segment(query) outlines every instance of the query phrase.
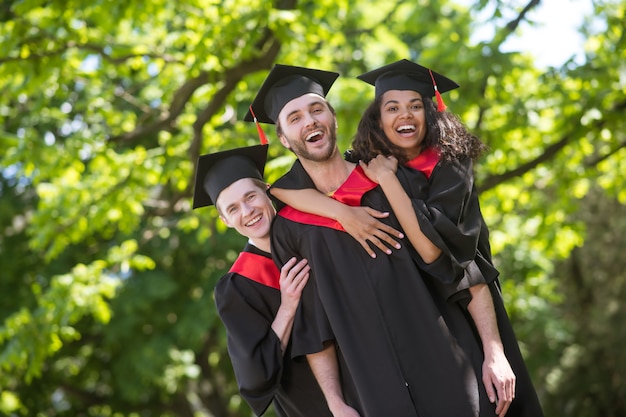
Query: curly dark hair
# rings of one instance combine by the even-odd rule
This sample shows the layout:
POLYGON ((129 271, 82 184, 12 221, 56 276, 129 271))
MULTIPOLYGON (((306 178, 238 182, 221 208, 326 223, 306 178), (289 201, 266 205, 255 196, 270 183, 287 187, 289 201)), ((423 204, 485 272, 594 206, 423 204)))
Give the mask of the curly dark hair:
MULTIPOLYGON (((446 111, 438 112, 436 105, 430 97, 423 97, 427 130, 423 143, 423 148, 432 147, 438 150, 442 160, 447 161, 469 157, 475 159, 487 150, 487 146, 477 137, 469 132, 465 126, 455 114, 446 111)), ((401 164, 408 162, 409 157, 405 150, 393 144, 386 136, 380 124, 381 114, 382 95, 374 100, 367 108, 363 114, 352 142, 351 149, 347 154, 348 158, 353 161, 362 160, 367 162, 379 154, 396 157, 401 164)))

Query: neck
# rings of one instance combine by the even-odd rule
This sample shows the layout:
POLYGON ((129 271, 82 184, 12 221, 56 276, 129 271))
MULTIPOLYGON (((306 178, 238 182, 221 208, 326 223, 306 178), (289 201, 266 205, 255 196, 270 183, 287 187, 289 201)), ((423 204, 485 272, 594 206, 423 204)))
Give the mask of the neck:
POLYGON ((322 161, 315 161, 300 159, 301 164, 313 181, 317 189, 321 192, 326 194, 334 191, 344 183, 354 168, 355 164, 345 161, 337 149, 328 160, 322 161))
POLYGON ((262 250, 266 252, 271 253, 270 237, 269 236, 266 238, 261 238, 249 239, 249 242, 253 245, 262 250))

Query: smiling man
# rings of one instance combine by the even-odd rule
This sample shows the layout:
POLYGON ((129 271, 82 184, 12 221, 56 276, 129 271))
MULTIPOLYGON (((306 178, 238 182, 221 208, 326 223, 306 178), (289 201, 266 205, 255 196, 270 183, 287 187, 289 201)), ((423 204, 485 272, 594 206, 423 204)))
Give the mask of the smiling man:
MULTIPOLYGON (((334 219, 308 214, 287 206, 281 208, 272 226, 272 254, 278 265, 282 265, 294 256, 307 258, 312 268, 311 277, 302 294, 300 307, 296 313, 292 338, 294 358, 305 354, 324 392, 333 392, 324 385, 333 381, 337 374, 351 376, 345 380, 353 381, 358 397, 352 404, 363 416, 475 416, 478 410, 469 401, 468 392, 475 392, 475 378, 463 353, 450 337, 444 320, 412 259, 409 248, 405 246, 386 256, 371 257, 334 219), (345 359, 345 366, 337 371, 326 367, 331 361, 322 361, 335 344, 339 355, 345 359)), ((334 109, 324 98, 338 74, 306 68, 276 65, 265 81, 252 106, 260 122, 275 124, 280 142, 299 157, 290 171, 274 185, 284 189, 314 188, 352 206, 365 205, 391 214, 382 221, 399 230, 399 223, 380 188, 368 179, 361 168, 344 160, 336 144, 336 121, 334 109)), ((399 169, 399 178, 409 189, 418 182, 408 170, 399 169)), ((245 119, 252 120, 250 113, 245 119)))
POLYGON ((224 223, 250 239, 227 274, 220 279, 215 289, 215 301, 219 315, 226 328, 228 337, 228 350, 241 394, 257 416, 263 415, 272 402, 278 417, 328 417, 332 415, 305 359, 291 360, 290 337, 295 313, 302 290, 308 280, 310 269, 305 259, 297 263, 295 257, 288 260, 280 271, 275 265, 270 254, 270 225, 276 212, 266 193, 267 187, 262 175, 267 155, 267 145, 260 145, 199 156, 196 176, 193 208, 215 205, 224 223))

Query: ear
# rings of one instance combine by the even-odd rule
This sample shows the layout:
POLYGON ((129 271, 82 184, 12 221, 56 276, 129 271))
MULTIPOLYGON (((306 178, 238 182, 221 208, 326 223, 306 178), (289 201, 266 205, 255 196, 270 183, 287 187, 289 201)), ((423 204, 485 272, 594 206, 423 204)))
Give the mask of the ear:
POLYGON ((280 134, 279 137, 279 139, 281 143, 285 148, 290 149, 291 149, 290 145, 286 138, 283 134, 280 134))
POLYGON ((224 216, 220 214, 219 217, 221 220, 227 227, 232 228, 233 228, 233 226, 224 216))

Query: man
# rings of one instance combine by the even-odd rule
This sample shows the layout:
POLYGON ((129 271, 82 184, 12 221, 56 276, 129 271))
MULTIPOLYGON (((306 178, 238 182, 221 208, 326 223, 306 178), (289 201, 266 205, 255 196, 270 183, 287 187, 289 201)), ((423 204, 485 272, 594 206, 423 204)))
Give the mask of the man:
MULTIPOLYGON (((477 416, 478 405, 470 402, 468 393, 476 390, 476 378, 464 354, 450 337, 444 321, 412 259, 410 249, 405 246, 386 256, 373 258, 333 220, 304 213, 287 206, 280 210, 272 225, 272 253, 279 266, 294 256, 309 259, 312 278, 302 292, 301 307, 296 314, 292 338, 293 356, 306 355, 313 371, 327 397, 334 394, 332 383, 340 373, 349 374, 358 394, 358 404, 351 404, 364 416, 477 416), (336 342, 339 357, 345 359, 345 366, 338 370, 328 366, 329 361, 321 361, 336 342)), ((276 183, 282 188, 314 188, 350 205, 365 205, 390 214, 384 221, 396 229, 401 228, 381 190, 365 176, 361 168, 344 160, 336 144, 336 121, 334 110, 324 98, 338 74, 304 68, 276 65, 265 81, 252 106, 260 122, 276 123, 278 137, 283 145, 294 152, 298 158, 290 172, 276 183)), ((400 169, 398 175, 408 187, 410 171, 400 169)))
POLYGON ((305 259, 296 264, 296 258, 289 259, 279 272, 270 255, 270 224, 276 213, 266 193, 267 187, 262 175, 267 155, 267 144, 203 155, 199 158, 195 184, 193 208, 215 205, 223 222, 250 239, 228 273, 220 279, 215 290, 215 300, 219 315, 227 330, 229 352, 241 394, 256 415, 262 415, 273 401, 277 416, 314 417, 332 415, 306 361, 302 358, 291 360, 289 340, 295 314, 302 290, 308 279, 310 269, 305 259))

